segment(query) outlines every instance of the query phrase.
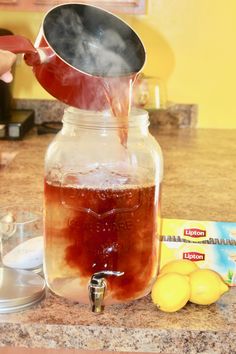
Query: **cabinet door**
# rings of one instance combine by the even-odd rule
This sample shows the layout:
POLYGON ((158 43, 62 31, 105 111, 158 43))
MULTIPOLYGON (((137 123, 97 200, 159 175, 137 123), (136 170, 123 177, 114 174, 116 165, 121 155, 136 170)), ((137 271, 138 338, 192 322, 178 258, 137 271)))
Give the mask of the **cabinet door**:
MULTIPOLYGON (((89 1, 83 0, 78 1, 81 3, 91 4, 102 7, 111 11, 118 13, 141 14, 145 13, 145 4, 146 0, 93 0, 89 1)), ((65 3, 70 2, 79 2, 77 1, 49 0, 0 0, 0 9, 3 10, 33 11, 43 11, 45 12, 52 7, 56 5, 65 3)))
POLYGON ((5 9, 10 9, 19 8, 19 0, 0 0, 0 10, 5 9))

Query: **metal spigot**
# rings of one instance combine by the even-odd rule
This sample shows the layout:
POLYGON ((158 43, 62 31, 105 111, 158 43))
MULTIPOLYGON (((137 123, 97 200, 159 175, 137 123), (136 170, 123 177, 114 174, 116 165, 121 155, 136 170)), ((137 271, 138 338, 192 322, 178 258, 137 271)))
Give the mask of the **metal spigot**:
POLYGON ((99 272, 93 274, 90 280, 89 287, 88 285, 90 304, 91 302, 91 308, 92 312, 96 313, 100 313, 103 312, 104 308, 103 300, 104 300, 106 288, 106 282, 104 278, 108 276, 120 276, 124 274, 124 272, 116 271, 104 271, 106 270, 99 272))

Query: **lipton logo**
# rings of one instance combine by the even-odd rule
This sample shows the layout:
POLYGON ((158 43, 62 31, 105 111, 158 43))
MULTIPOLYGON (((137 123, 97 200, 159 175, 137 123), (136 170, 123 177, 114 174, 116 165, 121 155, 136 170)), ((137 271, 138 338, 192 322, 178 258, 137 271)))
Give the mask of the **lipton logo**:
POLYGON ((197 252, 184 252, 183 255, 183 259, 187 259, 193 261, 204 261, 205 259, 205 254, 204 254, 197 252))
POLYGON ((198 228, 187 228, 189 229, 184 229, 184 236, 189 236, 195 238, 202 237, 206 237, 206 230, 202 230, 198 228))

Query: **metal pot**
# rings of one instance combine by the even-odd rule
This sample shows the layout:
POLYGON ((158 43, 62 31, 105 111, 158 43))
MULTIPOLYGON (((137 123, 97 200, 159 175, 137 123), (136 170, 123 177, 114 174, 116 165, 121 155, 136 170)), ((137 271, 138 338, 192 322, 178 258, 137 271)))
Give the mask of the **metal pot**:
POLYGON ((108 101, 104 92, 104 86, 112 84, 118 77, 122 80, 133 80, 143 67, 145 60, 145 50, 141 41, 135 32, 124 22, 113 14, 94 6, 82 4, 64 4, 52 8, 45 16, 34 46, 27 38, 18 35, 0 37, 0 48, 17 53, 25 53, 24 58, 27 64, 33 67, 34 74, 41 85, 53 96, 67 104, 81 109, 100 110, 107 109, 108 101))

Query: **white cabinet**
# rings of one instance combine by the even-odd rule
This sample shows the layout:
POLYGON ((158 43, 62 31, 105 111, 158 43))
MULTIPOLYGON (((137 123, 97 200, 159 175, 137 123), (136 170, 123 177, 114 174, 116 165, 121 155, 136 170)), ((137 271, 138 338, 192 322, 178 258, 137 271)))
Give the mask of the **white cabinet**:
MULTIPOLYGON (((77 2, 79 1, 73 1, 51 0, 0 0, 0 10, 25 11, 46 11, 52 7, 56 5, 71 2, 77 2)), ((96 5, 117 13, 143 14, 145 13, 145 4, 146 0, 96 0, 86 1, 80 0, 79 2, 83 3, 96 5)))

